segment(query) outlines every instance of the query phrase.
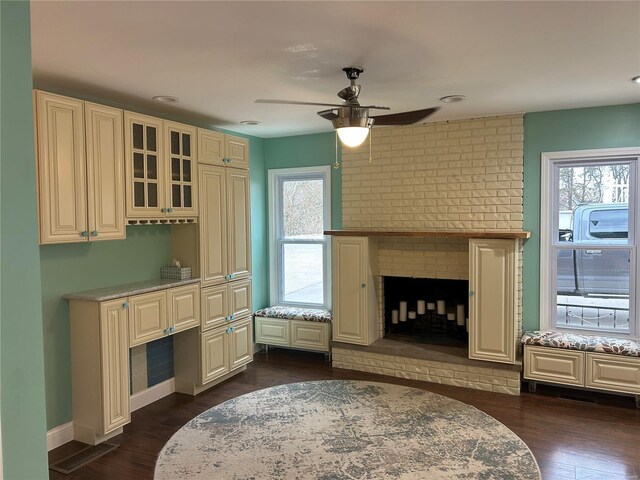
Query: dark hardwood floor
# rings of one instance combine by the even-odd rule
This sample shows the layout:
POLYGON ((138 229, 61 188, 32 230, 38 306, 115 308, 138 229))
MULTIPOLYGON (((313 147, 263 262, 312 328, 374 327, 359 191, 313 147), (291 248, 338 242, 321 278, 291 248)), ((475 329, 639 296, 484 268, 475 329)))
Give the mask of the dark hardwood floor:
MULTIPOLYGON (((531 394, 525 391, 519 397, 331 368, 322 355, 280 349, 256 354, 255 360, 246 371, 196 397, 178 394, 173 394, 133 413, 131 423, 124 428, 124 433, 113 439, 119 448, 69 475, 63 475, 50 470, 50 479, 135 480, 152 479, 156 456, 170 437, 185 423, 208 408, 245 393, 280 384, 320 379, 358 379, 400 384, 424 389, 450 397, 475 406, 505 424, 526 442, 534 454, 540 466, 544 480, 567 479, 605 479, 610 480, 637 479, 640 474, 640 413, 631 397, 598 394, 539 385, 537 393, 531 394)), ((82 444, 71 442, 49 453, 51 463, 82 448, 82 444)))

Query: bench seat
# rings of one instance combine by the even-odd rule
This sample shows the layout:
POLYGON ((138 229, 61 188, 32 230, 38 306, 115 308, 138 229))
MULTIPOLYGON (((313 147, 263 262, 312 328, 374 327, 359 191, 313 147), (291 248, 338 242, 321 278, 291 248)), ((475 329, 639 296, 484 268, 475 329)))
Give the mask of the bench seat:
POLYGON ((255 343, 263 344, 268 352, 269 346, 274 346, 322 352, 330 356, 330 346, 332 314, 327 310, 277 306, 260 309, 254 313, 255 322, 255 343))
POLYGON ((596 336, 576 334, 551 331, 528 331, 523 334, 521 341, 522 345, 531 345, 535 346, 559 348, 589 352, 608 354, 622 355, 634 357, 640 357, 640 342, 633 340, 602 336, 596 336))
POLYGON ((635 396, 636 406, 640 408, 640 342, 634 340, 609 337, 584 335, 551 331, 530 331, 523 334, 521 342, 524 346, 524 377, 528 382, 530 391, 535 391, 537 382, 550 383, 623 394, 631 394, 635 396))

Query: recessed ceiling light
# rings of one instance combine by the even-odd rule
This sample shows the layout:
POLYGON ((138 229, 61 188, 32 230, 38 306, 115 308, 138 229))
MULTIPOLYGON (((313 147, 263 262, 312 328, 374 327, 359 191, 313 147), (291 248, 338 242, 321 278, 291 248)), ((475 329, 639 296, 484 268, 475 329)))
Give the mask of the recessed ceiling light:
POLYGON ((158 102, 165 103, 175 103, 179 102, 179 98, 174 96, 160 95, 161 96, 156 96, 152 97, 153 100, 158 102))
POLYGON ((632 82, 640 84, 640 75, 638 76, 636 76, 631 79, 632 82))
POLYGON ((239 124, 251 126, 260 125, 261 123, 260 121, 256 120, 244 120, 239 122, 241 123, 239 124))
POLYGON ((444 103, 454 103, 462 101, 467 98, 463 95, 450 95, 442 97, 439 100, 444 103))

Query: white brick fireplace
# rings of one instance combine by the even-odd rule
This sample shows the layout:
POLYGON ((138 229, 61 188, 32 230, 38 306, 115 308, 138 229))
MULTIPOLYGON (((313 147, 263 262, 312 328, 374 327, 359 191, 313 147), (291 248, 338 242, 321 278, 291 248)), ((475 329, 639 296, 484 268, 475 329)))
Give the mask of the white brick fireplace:
MULTIPOLYGON (((356 149, 343 152, 343 229, 348 230, 390 231, 401 232, 442 231, 471 232, 522 231, 523 115, 506 116, 436 123, 413 126, 373 129, 371 164, 367 144, 356 149)), ((382 353, 371 347, 356 347, 340 344, 333 350, 334 366, 421 380, 513 394, 520 393, 519 367, 480 362, 437 361, 416 355, 382 353)), ((384 336, 384 302, 381 279, 385 276, 445 279, 469 279, 469 244, 466 238, 393 237, 379 237, 377 259, 377 290, 380 337, 384 336)), ((521 333, 522 264, 518 264, 516 335, 521 333)))

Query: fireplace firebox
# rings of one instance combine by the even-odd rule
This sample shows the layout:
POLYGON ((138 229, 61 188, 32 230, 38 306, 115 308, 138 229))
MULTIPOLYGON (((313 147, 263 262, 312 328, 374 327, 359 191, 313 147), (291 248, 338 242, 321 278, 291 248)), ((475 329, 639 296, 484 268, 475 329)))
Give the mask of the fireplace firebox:
POLYGON ((468 280, 460 280, 399 277, 383 276, 385 338, 430 344, 463 347, 468 346, 468 280))

